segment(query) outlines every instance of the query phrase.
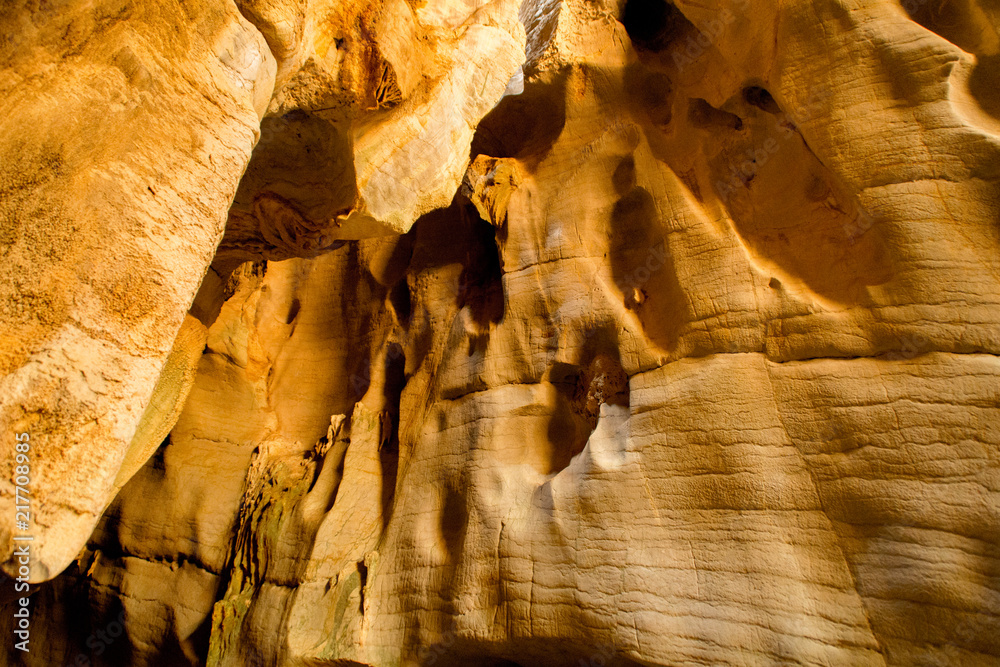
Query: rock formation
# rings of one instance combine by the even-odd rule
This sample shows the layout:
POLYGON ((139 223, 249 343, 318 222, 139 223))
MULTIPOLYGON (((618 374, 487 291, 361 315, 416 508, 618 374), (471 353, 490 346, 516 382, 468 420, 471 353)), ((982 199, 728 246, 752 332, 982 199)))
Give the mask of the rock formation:
MULTIPOLYGON (((826 0, 753 6, 746 0, 369 0, 251 0, 14 2, 0 14, 0 248, 7 268, 0 281, 0 540, 7 574, 18 577, 17 537, 31 535, 31 653, 4 646, 5 665, 645 666, 695 664, 1000 665, 1000 7, 986 0, 826 0), (30 434, 30 527, 16 527, 16 433, 30 434)), ((5 636, 12 637, 19 594, 3 583, 5 636)))

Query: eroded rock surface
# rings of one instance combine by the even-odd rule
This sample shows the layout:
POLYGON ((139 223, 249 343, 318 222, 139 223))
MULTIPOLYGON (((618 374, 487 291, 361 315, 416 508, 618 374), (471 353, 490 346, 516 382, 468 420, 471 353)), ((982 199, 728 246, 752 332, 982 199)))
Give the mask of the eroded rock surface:
POLYGON ((167 370, 191 385, 182 409, 150 372, 164 416, 139 430, 149 434, 176 420, 166 441, 120 489, 72 566, 32 595, 41 644, 25 664, 69 664, 81 653, 99 665, 668 665, 691 664, 1000 665, 1000 226, 999 10, 988 2, 860 2, 837 0, 791 3, 528 0, 524 3, 434 2, 364 7, 276 2, 241 5, 274 57, 277 84, 257 147, 229 212, 225 238, 190 308, 188 332, 162 346, 173 360, 204 339, 194 374, 167 370), (418 149, 438 124, 455 99, 467 99, 468 128, 418 149), (98 636, 119 619, 128 631, 106 644, 98 636), (440 55, 423 76, 399 63, 429 62, 428 49, 440 55))
POLYGON ((0 17, 0 85, 3 99, 0 115, 0 234, 4 268, 0 282, 0 428, 2 509, 11 520, 0 523, 0 553, 5 562, 11 556, 14 507, 14 433, 29 432, 32 444, 30 485, 34 529, 32 581, 46 580, 62 571, 77 555, 112 496, 118 471, 188 310, 223 233, 225 213, 249 157, 272 90, 275 64, 262 37, 231 5, 220 2, 107 2, 8 3, 0 17))
MULTIPOLYGON (((477 124, 504 94, 523 61, 524 30, 518 21, 516 0, 496 0, 461 3, 409 3, 402 0, 351 3, 311 2, 302 17, 302 40, 310 43, 309 56, 275 97, 262 127, 263 134, 234 202, 221 256, 276 259, 316 256, 340 246, 344 240, 405 233, 421 214, 449 205, 469 163, 469 149, 477 124)), ((289 2, 271 22, 282 26, 284 14, 297 12, 299 7, 289 2)))
MULTIPOLYGON (((201 0, 188 6, 108 0, 97 4, 68 1, 55 4, 13 3, 1 20, 4 105, 2 247, 9 269, 0 288, 6 308, 0 316, 0 422, 4 458, 3 505, 13 517, 14 433, 31 433, 35 545, 32 582, 54 577, 76 557, 106 506, 170 431, 191 386, 206 333, 233 268, 249 257, 315 256, 340 239, 405 232, 420 215, 449 203, 466 170, 475 125, 502 96, 523 58, 523 32, 513 0, 495 0, 438 12, 399 1, 355 3, 319 2, 280 3, 201 0), (227 216, 226 243, 215 257, 227 216)), ((1 524, 0 553, 8 561, 13 549, 10 524, 1 524)))

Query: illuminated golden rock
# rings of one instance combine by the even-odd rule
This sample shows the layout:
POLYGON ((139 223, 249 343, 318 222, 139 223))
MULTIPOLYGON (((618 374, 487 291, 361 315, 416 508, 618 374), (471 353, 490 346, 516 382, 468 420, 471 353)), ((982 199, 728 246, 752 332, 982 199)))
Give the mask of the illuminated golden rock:
MULTIPOLYGON (((266 114, 252 159, 247 144, 215 181, 197 176, 214 163, 185 153, 184 170, 156 156, 180 136, 159 128, 136 153, 165 174, 156 196, 200 185, 214 225, 228 213, 225 235, 200 288, 123 252, 125 265, 98 261, 99 237, 88 227, 71 243, 14 228, 11 239, 70 272, 47 247, 91 262, 93 280, 122 280, 160 313, 110 326, 124 295, 86 311, 105 317, 86 332, 116 331, 138 356, 108 360, 99 347, 48 335, 76 317, 58 304, 92 303, 77 273, 32 291, 6 277, 12 311, 39 323, 24 336, 3 329, 6 388, 53 381, 32 359, 55 359, 69 389, 1 394, 8 433, 27 428, 53 458, 39 454, 39 503, 59 497, 92 512, 71 530, 56 511, 34 529, 54 554, 42 580, 78 559, 36 595, 34 623, 54 640, 32 658, 65 665, 86 647, 67 628, 66 604, 89 605, 96 630, 124 613, 128 636, 115 645, 134 664, 639 666, 692 664, 973 665, 1000 663, 1000 90, 1000 10, 987 2, 817 0, 811 3, 562 0, 317 3, 270 0, 240 7, 266 44, 278 90, 257 107, 253 83, 243 89, 244 126, 216 110, 195 121, 231 138, 255 130, 254 108, 266 114), (131 426, 75 452, 73 387, 94 387, 98 372, 112 388, 87 409, 129 416, 131 426), (132 387, 161 407, 143 417, 147 434, 176 419, 168 439, 116 495, 91 535, 125 455, 141 460, 151 437, 131 438, 146 403, 132 387), (188 398, 175 418, 174 377, 192 377, 188 398), (174 344, 174 331, 187 316, 207 327, 202 354, 195 324, 174 344), (208 206, 225 187, 235 202, 208 206), (167 321, 170 335, 143 323, 167 321)), ((160 210, 137 199, 89 200, 87 188, 34 176, 22 186, 104 214, 110 230, 146 253, 181 247, 156 212, 183 217, 186 198, 160 210), (142 222, 130 238, 116 216, 121 205, 142 222)), ((99 163, 83 152, 51 178, 70 179, 99 163)), ((7 153, 42 142, 23 130, 3 134, 7 153)), ((205 271, 214 245, 197 255, 171 270, 205 271)), ((69 225, 75 218, 38 207, 38 219, 69 225)), ((196 114, 161 116, 182 128, 196 114)))

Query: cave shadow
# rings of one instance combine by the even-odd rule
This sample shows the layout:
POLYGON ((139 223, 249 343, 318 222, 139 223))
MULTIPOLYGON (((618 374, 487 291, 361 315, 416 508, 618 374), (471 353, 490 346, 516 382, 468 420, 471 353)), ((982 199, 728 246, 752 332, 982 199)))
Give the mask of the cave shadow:
POLYGON ((404 351, 398 343, 392 342, 387 348, 384 365, 383 406, 380 416, 379 441, 378 450, 382 479, 380 503, 383 533, 387 527, 391 516, 397 481, 399 462, 399 440, 400 406, 401 395, 407 380, 405 372, 406 360, 404 351))

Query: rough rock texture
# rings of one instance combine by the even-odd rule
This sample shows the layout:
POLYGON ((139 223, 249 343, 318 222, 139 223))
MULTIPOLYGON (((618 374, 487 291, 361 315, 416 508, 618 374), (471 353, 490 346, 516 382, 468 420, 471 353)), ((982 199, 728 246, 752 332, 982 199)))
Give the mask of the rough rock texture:
POLYGON ((121 1, 34 3, 27 0, 7 3, 0 16, 0 250, 4 268, 0 278, 0 494, 5 521, 0 524, 0 558, 7 561, 12 549, 14 433, 29 432, 33 443, 31 471, 35 533, 32 581, 41 581, 56 575, 74 559, 113 495, 117 473, 189 307, 222 235, 226 209, 249 157, 273 86, 275 64, 262 37, 231 4, 121 1))
POLYGON ((471 0, 459 3, 408 3, 404 0, 332 3, 315 0, 303 9, 295 3, 272 4, 268 25, 301 25, 299 42, 310 44, 308 58, 275 96, 262 126, 263 134, 233 204, 221 253, 273 259, 314 256, 340 246, 344 240, 406 232, 420 215, 449 204, 465 172, 476 125, 504 93, 523 60, 523 29, 518 21, 516 0, 471 0))
MULTIPOLYGON (((155 353, 110 367, 100 349, 4 333, 6 386, 54 383, 31 402, 5 391, 3 418, 38 441, 39 522, 34 530, 61 549, 35 579, 61 575, 35 589, 32 665, 72 664, 80 655, 104 665, 718 665, 1000 665, 1000 8, 985 0, 816 0, 794 3, 544 0, 355 4, 271 1, 239 7, 269 48, 277 81, 252 159, 231 158, 225 236, 199 289, 198 283, 219 234, 189 266, 186 297, 155 353), (117 389, 87 404, 92 414, 132 415, 121 439, 96 440, 74 460, 71 402, 95 371, 142 384, 149 403, 117 389), (59 497, 99 512, 122 483, 93 533, 83 518, 73 534, 54 508, 59 497), (88 496, 44 452, 61 465, 83 461, 105 481, 88 496), (168 426, 171 434, 133 476, 132 470, 168 426)), ((68 187, 41 179, 22 161, 18 200, 5 192, 2 205, 37 216, 32 231, 76 219, 41 207, 68 187)), ((66 324, 72 313, 32 299, 26 283, 8 282, 15 315, 66 324)), ((17 253, 87 255, 98 252, 80 240, 59 251, 3 219, 17 253)), ((165 248, 155 209, 129 199, 139 227, 129 247, 165 248)), ((168 303, 178 278, 146 278, 154 304, 168 303)), ((42 145, 21 126, 1 144, 16 153, 42 145)), ((78 150, 60 178, 77 178, 97 160, 78 150)), ((150 330, 139 319, 120 329, 132 342, 150 330)), ((123 196, 86 209, 110 217, 123 196)), ((129 276, 158 276, 152 265, 137 262, 129 276)), ((83 67, 49 47, 57 67, 83 67)), ((10 96, 4 106, 24 114, 28 104, 10 96)), ((170 187, 195 186, 176 170, 170 187)), ((191 171, 211 164, 191 152, 191 171)), ((230 117, 215 132, 242 127, 230 117)), ((79 238, 106 241, 86 227, 79 238)))
MULTIPOLYGON (((341 222, 353 237, 407 230, 419 215, 449 203, 465 172, 474 127, 500 98, 523 56, 523 33, 512 0, 496 0, 444 13, 411 7, 404 2, 283 4, 202 0, 188 4, 116 0, 88 3, 66 0, 55 5, 15 2, 0 18, 0 89, 4 94, 0 215, 3 257, 9 269, 0 283, 0 449, 3 453, 2 507, 13 516, 14 433, 33 434, 32 479, 36 535, 32 582, 53 577, 74 559, 112 497, 158 446, 176 419, 198 364, 205 325, 211 324, 217 274, 208 277, 203 306, 181 327, 220 240, 231 203, 227 267, 254 252, 268 257, 328 250, 325 233, 339 239, 341 222), (345 222, 329 213, 345 186, 355 193, 345 222), (242 207, 249 201, 256 216, 248 229, 242 207), (327 212, 301 215, 295 204, 327 212), (244 178, 254 141, 263 135, 244 178), (241 234, 266 240, 254 247, 241 234), (303 142, 300 129, 317 123, 303 142), (315 111, 324 103, 342 107, 315 111)), ((0 553, 6 561, 13 549, 9 522, 0 524, 0 553)))

